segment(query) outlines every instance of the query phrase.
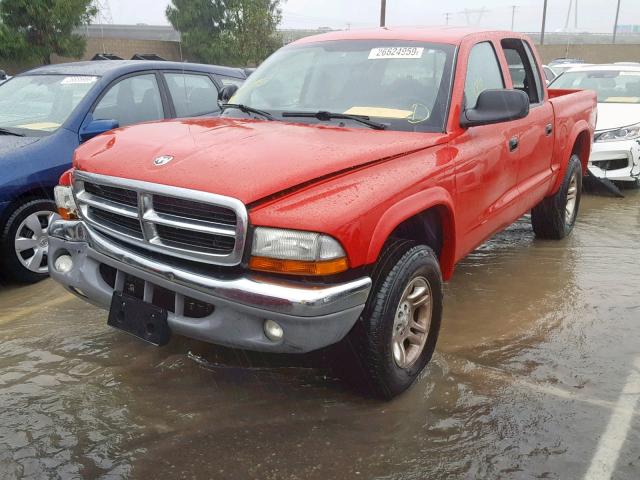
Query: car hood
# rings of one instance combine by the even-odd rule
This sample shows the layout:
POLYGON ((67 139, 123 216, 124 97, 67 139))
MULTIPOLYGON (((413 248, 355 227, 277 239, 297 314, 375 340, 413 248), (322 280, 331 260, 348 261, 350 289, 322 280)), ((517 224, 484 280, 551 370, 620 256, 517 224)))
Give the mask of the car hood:
POLYGON ((640 104, 610 103, 598 103, 598 117, 596 129, 597 131, 606 130, 628 126, 633 124, 640 123, 640 104))
POLYGON ((372 130, 365 128, 346 128, 267 121, 216 118, 176 120, 145 124, 115 130, 99 136, 81 146, 76 152, 74 162, 76 168, 87 172, 199 190, 237 198, 245 203, 250 203, 277 193, 375 162, 382 161, 430 147, 446 141, 446 135, 441 133, 420 133, 372 130), (173 156, 172 161, 158 167, 153 160, 160 156, 173 156))
POLYGON ((18 150, 27 146, 35 143, 43 137, 21 137, 12 135, 8 135, 0 134, 0 161, 8 155, 18 150))

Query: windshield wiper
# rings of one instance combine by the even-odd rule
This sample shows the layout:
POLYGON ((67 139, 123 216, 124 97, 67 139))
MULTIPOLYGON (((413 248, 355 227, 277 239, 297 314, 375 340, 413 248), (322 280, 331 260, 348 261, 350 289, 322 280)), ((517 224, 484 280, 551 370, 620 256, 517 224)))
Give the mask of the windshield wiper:
POLYGON ((21 133, 16 132, 5 128, 0 127, 0 135, 11 135, 20 137, 24 137, 25 135, 21 133))
POLYGON ((383 130, 388 127, 384 124, 373 121, 371 121, 369 117, 364 115, 353 115, 341 113, 334 113, 326 111, 310 112, 304 112, 283 112, 281 116, 286 117, 315 118, 321 121, 329 121, 332 119, 345 119, 359 122, 377 130, 383 130))
POLYGON ((227 103, 221 105, 222 112, 223 111, 229 108, 235 108, 245 113, 249 114, 251 113, 259 115, 269 120, 275 120, 273 116, 268 112, 261 110, 253 108, 243 104, 235 104, 227 103))

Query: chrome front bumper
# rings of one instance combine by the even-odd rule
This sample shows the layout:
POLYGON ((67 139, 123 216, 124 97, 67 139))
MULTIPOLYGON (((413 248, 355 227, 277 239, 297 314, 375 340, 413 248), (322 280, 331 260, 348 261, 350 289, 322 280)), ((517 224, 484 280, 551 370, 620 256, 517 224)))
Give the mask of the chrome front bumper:
POLYGON ((353 326, 364 308, 371 286, 371 279, 367 277, 336 285, 312 284, 287 280, 277 281, 264 276, 247 274, 225 278, 221 278, 167 265, 123 247, 87 227, 83 221, 58 221, 53 222, 49 230, 49 269, 51 277, 62 284, 70 291, 103 308, 109 308, 114 289, 121 289, 122 281, 116 281, 115 288, 107 283, 100 272, 100 265, 104 264, 124 274, 131 275, 145 282, 145 301, 153 297, 146 294, 157 286, 175 293, 176 299, 191 298, 214 306, 214 312, 203 318, 186 317, 181 311, 177 300, 175 312, 169 312, 168 323, 173 332, 212 343, 252 350, 280 352, 307 352, 333 344, 342 339, 353 326), (263 332, 263 325, 266 318, 278 322, 284 330, 284 338, 278 342, 270 341, 263 332), (73 267, 67 274, 56 271, 53 263, 61 254, 69 254, 73 259, 73 267))

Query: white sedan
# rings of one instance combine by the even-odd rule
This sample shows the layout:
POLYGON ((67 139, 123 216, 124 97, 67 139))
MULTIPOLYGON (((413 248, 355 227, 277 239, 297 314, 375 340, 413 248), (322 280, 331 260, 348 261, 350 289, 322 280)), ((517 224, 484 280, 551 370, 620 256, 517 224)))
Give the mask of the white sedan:
POLYGON ((598 116, 593 148, 589 162, 589 170, 592 175, 614 181, 637 183, 640 176, 640 66, 612 64, 575 67, 559 76, 551 83, 550 88, 567 89, 587 89, 596 91, 598 98, 598 116))

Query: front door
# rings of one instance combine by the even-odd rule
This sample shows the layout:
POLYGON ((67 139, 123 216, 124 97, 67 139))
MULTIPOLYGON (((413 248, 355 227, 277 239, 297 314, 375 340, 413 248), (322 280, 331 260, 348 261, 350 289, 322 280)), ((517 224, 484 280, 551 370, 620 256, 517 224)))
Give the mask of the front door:
MULTIPOLYGON (((470 127, 462 135, 451 142, 456 159, 455 168, 458 212, 456 212, 457 224, 463 244, 458 246, 457 251, 464 255, 481 243, 499 229, 509 223, 506 214, 509 206, 517 196, 517 184, 519 153, 517 140, 520 130, 518 120, 493 125, 470 127)), ((505 83, 493 43, 489 42, 480 42, 473 47, 469 55, 465 85, 465 108, 473 108, 480 93, 488 89, 504 89, 505 83)))

